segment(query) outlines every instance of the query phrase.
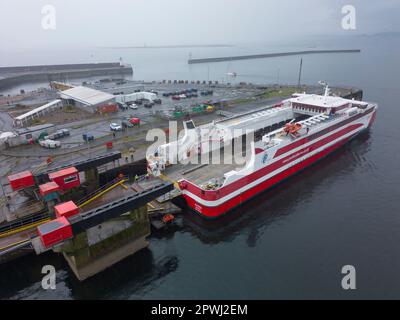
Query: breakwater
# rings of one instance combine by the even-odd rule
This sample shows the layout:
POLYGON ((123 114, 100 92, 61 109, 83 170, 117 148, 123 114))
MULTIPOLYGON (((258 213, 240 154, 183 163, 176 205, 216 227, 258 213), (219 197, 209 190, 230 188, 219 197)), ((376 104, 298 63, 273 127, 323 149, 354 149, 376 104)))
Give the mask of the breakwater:
POLYGON ((27 83, 38 81, 62 81, 66 79, 83 78, 96 76, 117 75, 123 76, 124 75, 133 75, 133 70, 131 65, 122 65, 119 63, 88 63, 84 64, 74 64, 52 65, 30 66, 4 67, 0 67, 0 90, 6 88, 27 83))
POLYGON ((267 58, 298 55, 317 54, 321 54, 344 53, 359 53, 362 51, 358 49, 353 49, 349 50, 319 50, 297 51, 292 52, 272 53, 265 54, 247 55, 236 56, 218 57, 211 58, 193 59, 189 59, 188 62, 190 64, 204 63, 215 62, 221 62, 225 61, 242 60, 252 59, 267 58))

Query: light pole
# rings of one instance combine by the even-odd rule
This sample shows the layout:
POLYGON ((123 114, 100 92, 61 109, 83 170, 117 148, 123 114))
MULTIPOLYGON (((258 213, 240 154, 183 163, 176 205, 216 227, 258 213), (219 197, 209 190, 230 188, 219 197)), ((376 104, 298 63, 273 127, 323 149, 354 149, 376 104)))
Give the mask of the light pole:
POLYGON ((277 73, 277 83, 279 86, 280 74, 280 68, 278 68, 277 73))
POLYGON ((8 207, 9 201, 8 203, 8 199, 5 193, 4 187, 1 180, 0 178, 0 184, 3 194, 5 201, 8 207))

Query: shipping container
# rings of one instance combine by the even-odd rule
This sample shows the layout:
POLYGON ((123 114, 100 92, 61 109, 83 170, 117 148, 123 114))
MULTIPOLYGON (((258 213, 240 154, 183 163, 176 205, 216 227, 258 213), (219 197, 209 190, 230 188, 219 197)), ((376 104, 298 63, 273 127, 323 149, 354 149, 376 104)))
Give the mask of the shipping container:
POLYGON ((51 193, 57 192, 61 190, 58 184, 52 181, 47 183, 46 183, 39 186, 39 191, 41 196, 43 197, 51 193))
POLYGON ((78 170, 74 167, 70 167, 70 168, 65 169, 52 173, 49 174, 49 178, 50 180, 55 182, 60 186, 61 190, 68 190, 72 188, 76 187, 80 185, 80 179, 78 170))
POLYGON ((26 171, 8 176, 8 180, 13 191, 15 191, 30 187, 35 185, 34 177, 32 173, 29 171, 26 171))
POLYGON ((47 248, 73 237, 72 229, 70 224, 66 217, 61 217, 41 225, 36 228, 43 244, 47 248))
POLYGON ((97 108, 98 112, 103 113, 101 114, 108 113, 113 113, 118 111, 118 104, 114 103, 109 103, 111 104, 108 104, 100 106, 97 108))
POLYGON ((59 204, 54 207, 55 213, 57 217, 58 218, 62 217, 69 218, 78 214, 79 214, 80 210, 78 206, 72 201, 70 201, 63 203, 59 204))

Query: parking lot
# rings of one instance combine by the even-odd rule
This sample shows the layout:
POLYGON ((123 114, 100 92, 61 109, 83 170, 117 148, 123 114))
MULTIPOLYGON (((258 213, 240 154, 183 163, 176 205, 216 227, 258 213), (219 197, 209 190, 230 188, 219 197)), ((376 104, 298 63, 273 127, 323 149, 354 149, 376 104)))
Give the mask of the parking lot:
POLYGON ((139 105, 137 110, 128 110, 123 114, 132 114, 138 117, 145 117, 153 115, 157 113, 161 114, 171 112, 177 108, 187 110, 206 101, 216 102, 225 101, 231 101, 244 99, 248 99, 262 92, 263 91, 255 86, 232 86, 211 84, 183 83, 161 83, 157 82, 147 83, 139 83, 127 80, 124 80, 124 83, 118 85, 114 82, 106 83, 88 83, 87 85, 92 88, 114 94, 116 93, 129 94, 139 91, 156 92, 162 104, 156 104, 150 109, 144 107, 144 105, 139 105), (196 90, 196 92, 190 92, 189 95, 195 93, 197 97, 183 98, 176 100, 172 98, 178 96, 184 94, 187 96, 190 89, 196 90), (204 91, 211 91, 213 94, 205 95, 200 94, 204 91), (168 98, 164 94, 169 94, 168 98))
MULTIPOLYGON (((171 84, 149 83, 140 85, 129 82, 121 85, 110 83, 100 85, 92 83, 88 85, 94 88, 102 90, 106 92, 118 92, 126 94, 133 93, 138 90, 152 91, 157 93, 158 98, 161 100, 161 104, 155 104, 150 108, 146 108, 144 103, 133 108, 119 109, 117 113, 110 114, 102 116, 86 117, 87 119, 57 125, 57 129, 66 128, 70 131, 70 135, 60 139, 61 143, 61 148, 72 148, 86 144, 83 138, 84 134, 92 135, 95 141, 102 138, 116 139, 143 131, 139 127, 134 126, 123 131, 123 132, 110 130, 110 123, 120 124, 127 121, 131 118, 136 118, 140 119, 140 126, 145 128, 156 127, 161 123, 165 126, 167 124, 159 118, 160 113, 165 113, 170 112, 177 107, 182 108, 189 108, 202 103, 206 100, 211 102, 224 100, 229 101, 250 98, 260 91, 254 88, 235 88, 202 86, 190 84, 171 84), (197 97, 183 98, 178 101, 172 99, 172 96, 165 97, 165 93, 171 93, 180 92, 192 87, 197 90, 197 97), (212 91, 212 94, 206 95, 201 95, 201 91, 212 91)), ((200 116, 200 118, 208 117, 209 115, 200 116)))

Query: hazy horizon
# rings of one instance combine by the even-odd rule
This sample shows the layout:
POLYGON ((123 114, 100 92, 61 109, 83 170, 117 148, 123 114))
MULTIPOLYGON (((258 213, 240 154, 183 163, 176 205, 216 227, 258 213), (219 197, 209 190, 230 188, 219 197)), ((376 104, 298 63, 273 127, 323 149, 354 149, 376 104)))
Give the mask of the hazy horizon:
POLYGON ((371 34, 400 31, 399 13, 400 2, 395 0, 375 1, 351 1, 335 0, 331 1, 311 0, 296 2, 289 0, 276 1, 258 0, 192 0, 147 0, 128 1, 124 0, 86 0, 82 1, 40 0, 2 0, 0 4, 2 15, 0 22, 0 39, 3 51, 77 47, 116 47, 145 46, 222 44, 233 45, 240 43, 256 43, 272 41, 281 41, 325 35, 330 36, 341 36, 371 34), (344 30, 341 25, 343 16, 342 7, 349 4, 356 8, 356 30, 344 30), (56 30, 45 30, 42 26, 43 15, 41 11, 44 5, 52 5, 55 9, 56 30))

